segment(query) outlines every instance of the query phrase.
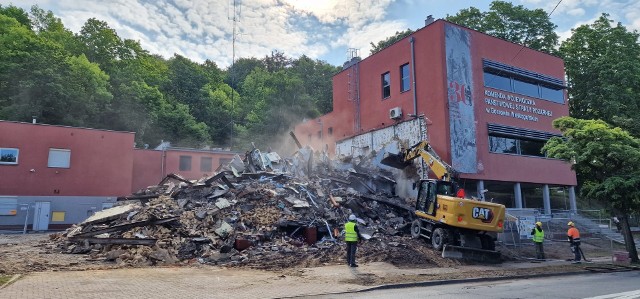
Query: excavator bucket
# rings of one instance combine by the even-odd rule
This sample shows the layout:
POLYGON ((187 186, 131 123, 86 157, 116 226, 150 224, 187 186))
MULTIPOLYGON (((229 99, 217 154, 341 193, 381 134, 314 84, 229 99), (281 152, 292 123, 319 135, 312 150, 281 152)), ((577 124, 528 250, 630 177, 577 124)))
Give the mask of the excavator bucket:
POLYGON ((404 158, 402 154, 396 154, 388 153, 389 152, 385 153, 385 157, 379 162, 382 164, 391 167, 399 169, 403 169, 410 165, 411 165, 411 163, 404 160, 404 158))
POLYGON ((502 262, 501 253, 497 251, 486 250, 477 248, 455 246, 451 245, 445 245, 442 252, 442 257, 445 258, 460 259, 469 261, 473 261, 483 263, 497 264, 502 262))

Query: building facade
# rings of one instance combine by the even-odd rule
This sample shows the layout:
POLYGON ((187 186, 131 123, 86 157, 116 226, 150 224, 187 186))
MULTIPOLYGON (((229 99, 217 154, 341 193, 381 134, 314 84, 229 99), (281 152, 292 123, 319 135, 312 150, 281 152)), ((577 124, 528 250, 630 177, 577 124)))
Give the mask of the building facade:
POLYGON ((165 148, 161 150, 143 150, 134 148, 135 133, 5 121, 0 121, 0 229, 20 229, 37 230, 60 229, 82 221, 97 211, 113 206, 118 197, 126 196, 142 188, 158 184, 168 173, 177 173, 188 179, 197 179, 213 174, 220 164, 233 158, 234 152, 215 150, 200 150, 177 148, 165 148))
POLYGON ((425 137, 444 160, 448 162, 460 173, 461 182, 469 194, 482 199, 502 203, 511 209, 532 208, 549 215, 553 210, 576 210, 574 187, 577 183, 575 174, 565 162, 545 157, 540 149, 549 138, 561 135, 552 125, 552 120, 569 114, 564 79, 564 63, 560 58, 493 37, 443 20, 438 20, 364 60, 352 59, 333 79, 333 112, 298 125, 295 130, 300 139, 319 149, 327 147, 335 154, 335 144, 365 133, 395 126, 400 123, 422 116, 425 120, 425 137))

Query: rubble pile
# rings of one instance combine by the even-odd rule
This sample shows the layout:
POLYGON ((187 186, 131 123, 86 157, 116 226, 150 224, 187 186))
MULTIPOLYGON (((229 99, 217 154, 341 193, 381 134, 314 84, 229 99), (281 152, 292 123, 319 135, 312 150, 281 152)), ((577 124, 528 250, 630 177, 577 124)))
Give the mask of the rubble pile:
POLYGON ((237 156, 215 175, 195 181, 190 181, 171 173, 157 185, 150 187, 131 196, 119 199, 119 205, 97 213, 86 220, 53 237, 56 250, 67 253, 88 254, 91 259, 115 262, 121 265, 147 265, 185 263, 195 262, 220 265, 247 265, 258 268, 281 268, 299 265, 310 266, 344 261, 345 253, 340 232, 347 217, 352 213, 357 216, 361 232, 368 240, 366 246, 361 246, 358 255, 365 261, 386 261, 416 264, 432 263, 428 255, 433 254, 423 241, 409 239, 407 235, 412 204, 390 193, 393 180, 380 175, 370 175, 350 169, 341 171, 322 163, 310 168, 313 153, 301 151, 289 161, 283 160, 274 153, 262 154, 255 150, 248 153, 244 160, 237 156))

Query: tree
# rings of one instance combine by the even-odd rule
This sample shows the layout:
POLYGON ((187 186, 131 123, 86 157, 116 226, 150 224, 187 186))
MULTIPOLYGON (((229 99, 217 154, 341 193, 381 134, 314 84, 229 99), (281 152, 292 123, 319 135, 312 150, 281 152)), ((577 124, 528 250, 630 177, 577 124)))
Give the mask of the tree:
POLYGON ((31 30, 32 28, 32 24, 26 11, 25 11, 21 8, 11 5, 4 7, 0 4, 0 15, 4 15, 13 18, 17 21, 22 25, 31 30))
POLYGON ((71 31, 64 27, 60 18, 58 18, 50 11, 45 11, 37 6, 31 7, 30 19, 33 26, 33 30, 41 37, 47 40, 55 42, 59 44, 72 55, 76 56, 80 56, 85 49, 83 43, 71 31))
POLYGON ((414 31, 410 29, 406 29, 408 30, 398 32, 398 30, 394 35, 389 37, 384 40, 380 41, 376 44, 372 42, 369 44, 373 47, 370 51, 371 56, 372 55, 389 46, 408 36, 414 32, 414 31))
POLYGON ((94 18, 90 18, 83 26, 80 32, 80 39, 86 47, 85 54, 91 62, 98 63, 103 70, 110 72, 114 63, 117 59, 121 58, 119 54, 122 54, 123 42, 114 29, 110 28, 106 22, 98 20, 94 18))
POLYGON ((276 50, 277 51, 272 51, 271 56, 267 55, 263 60, 263 62, 267 70, 272 73, 282 70, 290 66, 292 62, 291 58, 287 57, 284 53, 276 50))
POLYGON ((569 89, 569 104, 570 112, 573 117, 585 119, 601 119, 627 130, 636 137, 640 136, 640 124, 637 120, 637 116, 640 112, 640 47, 638 40, 640 36, 636 31, 630 32, 619 23, 613 27, 607 14, 603 14, 592 24, 580 26, 572 31, 572 36, 562 43, 559 53, 565 59, 569 89))
POLYGON ((225 83, 231 86, 232 88, 237 89, 242 85, 245 79, 254 69, 259 68, 264 70, 266 67, 263 61, 256 58, 253 57, 249 58, 240 58, 232 65, 227 69, 227 75, 225 79, 225 83))
POLYGON ((295 75, 301 79, 306 93, 312 98, 318 111, 323 114, 332 111, 333 107, 332 102, 332 77, 338 72, 338 68, 319 60, 313 60, 304 55, 293 61, 290 71, 295 75))
POLYGON ((543 51, 549 53, 553 53, 559 38, 555 31, 557 26, 551 22, 547 13, 541 9, 530 10, 521 5, 515 6, 512 3, 504 1, 493 1, 490 5, 490 10, 486 12, 482 12, 478 9, 474 7, 463 9, 454 16, 447 16, 446 20, 502 39, 523 45, 533 49, 543 51))
POLYGON ((32 116, 36 116, 39 120, 53 124, 61 124, 59 110, 65 106, 65 102, 58 99, 66 97, 64 88, 66 81, 64 75, 69 71, 65 53, 58 45, 38 37, 34 32, 19 23, 13 18, 0 15, 0 118, 22 121, 31 121, 32 116))
POLYGON ((562 132, 564 138, 556 137, 549 140, 542 150, 550 157, 572 162, 572 167, 584 181, 580 191, 583 196, 599 201, 611 209, 621 221, 626 247, 633 262, 638 262, 638 257, 633 236, 629 228, 629 215, 640 210, 640 140, 635 138, 619 127, 613 127, 601 120, 584 120, 568 117, 562 117, 553 122, 554 127, 562 132))
POLYGON ((68 73, 66 73, 62 84, 64 97, 57 98, 57 102, 61 104, 57 110, 61 122, 68 125, 104 128, 104 123, 100 122, 102 114, 109 109, 110 102, 113 97, 111 93, 107 90, 108 85, 109 76, 101 70, 97 64, 89 62, 83 54, 78 57, 72 56, 66 59, 68 67, 68 73))

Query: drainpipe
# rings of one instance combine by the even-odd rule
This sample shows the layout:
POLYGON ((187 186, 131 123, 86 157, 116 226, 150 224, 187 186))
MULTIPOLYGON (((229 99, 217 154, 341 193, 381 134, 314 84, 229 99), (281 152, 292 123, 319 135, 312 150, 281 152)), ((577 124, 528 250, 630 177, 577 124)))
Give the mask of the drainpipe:
POLYGON ((417 102, 416 81, 416 77, 415 56, 415 44, 414 46, 415 39, 412 35, 409 40, 411 45, 411 63, 412 73, 413 95, 413 111, 414 109, 413 117, 417 117, 418 113, 417 112, 417 102))
POLYGON ((166 154, 166 150, 163 146, 161 158, 161 180, 166 176, 165 171, 166 154))

